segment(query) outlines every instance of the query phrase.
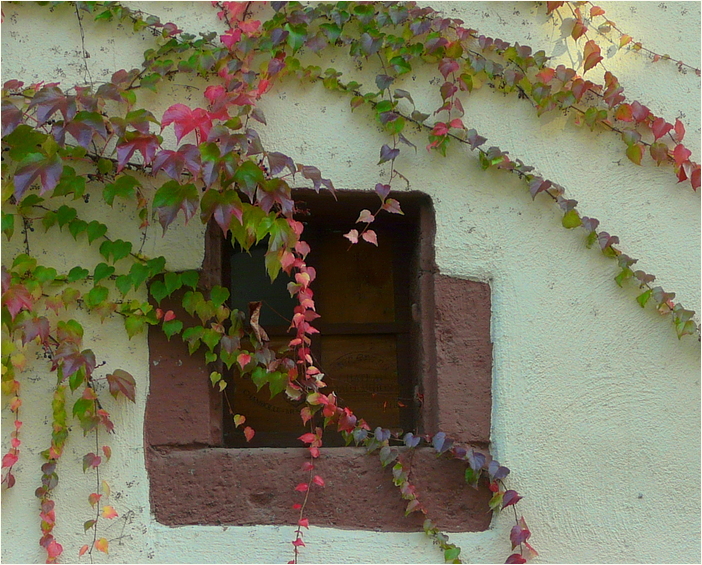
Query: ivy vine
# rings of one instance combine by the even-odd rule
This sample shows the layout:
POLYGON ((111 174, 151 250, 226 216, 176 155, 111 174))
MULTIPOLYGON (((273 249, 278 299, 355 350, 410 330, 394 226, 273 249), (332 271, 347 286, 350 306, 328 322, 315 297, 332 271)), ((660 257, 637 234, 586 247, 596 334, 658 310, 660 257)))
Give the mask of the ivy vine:
MULTIPOLYGON (((88 501, 95 515, 83 525, 94 536, 78 555, 109 551, 100 524, 119 516, 99 469, 112 456, 103 434, 115 431, 111 416, 102 406, 95 384, 103 380, 112 396, 135 402, 135 378, 120 368, 102 370, 99 354, 84 342, 84 328, 73 315, 80 308, 102 319, 119 315, 130 338, 151 326, 187 343, 191 354, 203 351, 206 363, 218 363, 272 392, 303 401, 300 441, 310 452, 297 490, 301 496, 291 562, 297 563, 304 545, 304 532, 315 518, 306 514, 307 499, 326 482, 314 471, 326 428, 334 427, 351 443, 376 454, 407 503, 406 514, 427 512, 411 480, 412 451, 424 444, 464 465, 467 485, 487 484, 494 494, 489 505, 493 512, 514 508, 508 563, 523 563, 538 554, 529 543, 530 529, 515 507, 522 497, 504 483, 510 471, 486 453, 457 444, 441 431, 433 436, 395 435, 360 418, 325 388, 323 367, 318 367, 309 346, 315 332, 314 269, 305 262, 310 249, 302 223, 294 219, 293 180, 306 179, 316 190, 334 191, 334 185, 319 168, 265 147, 254 127, 267 119, 257 104, 277 82, 292 81, 315 83, 348 99, 351 108, 368 107, 388 139, 378 150, 379 164, 389 166, 390 178, 377 184, 378 210, 360 210, 357 224, 345 234, 351 245, 382 245, 372 227, 379 214, 402 214, 401 206, 389 191, 408 180, 397 168, 398 155, 416 149, 417 131, 426 133, 426 149, 445 156, 450 145, 465 145, 476 155, 482 169, 516 175, 533 198, 547 198, 561 209, 564 229, 583 229, 585 247, 595 247, 618 264, 617 284, 638 287, 637 302, 669 317, 678 336, 701 336, 694 315, 620 249, 619 238, 600 228, 600 222, 582 212, 563 186, 493 145, 467 122, 461 97, 486 85, 532 107, 537 115, 565 113, 592 130, 606 131, 622 140, 624 155, 638 166, 649 157, 694 191, 700 187, 700 167, 685 144, 685 124, 654 115, 642 102, 627 99, 617 77, 607 70, 602 85, 586 77, 588 71, 604 64, 599 39, 699 75, 701 71, 667 55, 657 54, 629 36, 591 2, 547 2, 547 12, 570 22, 572 40, 582 47, 582 67, 551 66, 545 52, 479 34, 459 20, 411 3, 325 3, 271 2, 271 16, 262 21, 251 16, 251 3, 213 2, 227 30, 196 35, 118 2, 39 2, 50 10, 74 9, 80 24, 86 16, 106 25, 120 21, 153 36, 154 46, 146 51, 141 69, 118 70, 105 84, 66 85, 8 80, 2 86, 2 231, 6 238, 23 237, 23 251, 2 267, 2 389, 14 418, 9 451, 2 456, 3 482, 9 489, 15 484, 14 467, 21 454, 22 373, 27 372, 29 351, 39 346, 57 378, 51 402, 51 440, 45 452, 39 488, 41 543, 49 562, 56 562, 64 550, 52 532, 57 519, 53 495, 72 418, 95 439, 95 449, 83 457, 84 472, 94 474, 95 488, 88 501), (288 275, 290 295, 296 299, 287 351, 275 352, 258 320, 260 304, 247 313, 228 308, 229 290, 218 285, 203 292, 197 271, 169 272, 165 257, 148 257, 142 252, 147 230, 156 220, 166 236, 181 213, 186 222, 197 215, 204 224, 212 220, 245 251, 261 241, 267 243, 266 269, 271 279, 288 275), (47 232, 67 230, 79 245, 96 247, 102 259, 92 270, 77 264, 64 273, 41 264, 30 248, 27 233, 38 229, 47 232), (208 81, 193 107, 177 102, 159 116, 141 104, 143 92, 157 93, 178 75, 194 75, 208 81), (135 214, 143 235, 141 242, 114 238, 112 226, 90 216, 90 207, 75 207, 76 201, 97 199, 135 214), (416 108, 412 93, 395 85, 403 75, 422 67, 435 68, 441 77, 436 89, 442 104, 436 108, 416 108), (304 64, 305 51, 323 55, 340 50, 375 77, 371 84, 361 84, 336 69, 304 64), (185 328, 182 320, 157 305, 183 288, 182 306, 199 324, 185 328), (172 126, 175 143, 163 141, 172 126)), ((446 562, 461 562, 461 550, 426 517, 424 532, 442 549, 446 562)), ((243 414, 233 414, 235 426, 250 440, 255 433, 243 414)), ((220 371, 211 371, 210 382, 222 392, 227 385, 220 371)))

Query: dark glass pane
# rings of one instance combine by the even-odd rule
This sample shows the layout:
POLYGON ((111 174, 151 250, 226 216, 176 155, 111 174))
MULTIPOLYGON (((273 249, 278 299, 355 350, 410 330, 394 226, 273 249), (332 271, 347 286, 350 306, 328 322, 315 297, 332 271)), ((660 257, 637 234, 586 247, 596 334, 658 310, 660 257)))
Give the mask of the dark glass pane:
POLYGON ((291 297, 286 286, 291 279, 282 271, 272 284, 264 267, 264 257, 267 250, 267 245, 258 245, 250 248, 250 254, 240 249, 235 249, 230 259, 231 269, 231 306, 242 311, 248 316, 249 311, 248 306, 249 302, 263 301, 259 323, 264 326, 274 326, 289 325, 297 300, 291 297))

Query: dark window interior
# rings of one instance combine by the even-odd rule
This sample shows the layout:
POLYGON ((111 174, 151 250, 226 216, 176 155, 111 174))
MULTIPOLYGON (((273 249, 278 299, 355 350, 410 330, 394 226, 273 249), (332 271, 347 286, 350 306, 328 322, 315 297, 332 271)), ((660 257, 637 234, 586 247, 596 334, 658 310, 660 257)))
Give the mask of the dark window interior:
MULTIPOLYGON (((419 212, 430 200, 415 193, 392 194, 400 203, 405 215, 381 212, 371 226, 378 235, 379 247, 363 241, 353 246, 343 235, 353 228, 361 229, 364 224, 355 224, 361 209, 376 211, 381 202, 375 193, 337 192, 337 201, 328 193, 317 194, 311 191, 295 191, 294 196, 299 213, 294 217, 306 225, 302 238, 312 247, 306 262, 317 269, 317 277, 311 286, 320 318, 314 324, 321 332, 313 338, 312 349, 316 364, 325 374, 325 394, 335 391, 341 406, 347 406, 371 425, 405 431, 416 430, 418 417, 414 390, 418 382, 417 329, 413 327, 411 304, 419 300, 417 288, 419 212)), ((301 402, 290 401, 283 392, 271 399, 266 386, 259 393, 249 379, 230 380, 224 410, 224 442, 229 447, 300 447, 298 436, 305 432, 300 417, 301 402), (243 414, 257 433, 251 442, 246 442, 240 429, 234 429, 230 408, 236 414, 243 414)), ((265 241, 248 252, 235 248, 225 258, 224 272, 228 274, 232 307, 248 312, 248 302, 263 301, 260 321, 271 338, 271 348, 285 347, 290 339, 289 322, 296 299, 290 298, 286 286, 290 279, 283 272, 272 284, 266 274, 264 266, 265 241)), ((325 445, 344 445, 340 435, 328 429, 323 437, 325 445)))

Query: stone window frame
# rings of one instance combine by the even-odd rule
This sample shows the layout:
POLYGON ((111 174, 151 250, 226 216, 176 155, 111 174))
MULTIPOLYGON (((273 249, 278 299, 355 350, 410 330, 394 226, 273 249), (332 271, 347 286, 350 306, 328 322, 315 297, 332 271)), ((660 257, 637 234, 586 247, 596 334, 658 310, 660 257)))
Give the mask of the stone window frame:
MULTIPOLYGON (((144 430, 146 467, 149 476, 151 509, 156 521, 166 525, 295 525, 298 513, 291 506, 301 500, 294 486, 306 478, 300 467, 309 456, 306 448, 223 448, 222 396, 209 385, 209 369, 199 356, 189 356, 186 344, 174 336, 169 342, 159 328, 149 330, 150 387, 146 408, 144 430)), ((409 196, 426 200, 419 210, 416 280, 419 301, 411 306, 418 331, 423 402, 419 424, 421 433, 434 434, 440 430, 460 442, 484 450, 489 447, 492 374, 492 345, 490 337, 490 289, 487 283, 440 275, 434 260, 435 215, 428 196, 409 196)), ((383 469, 376 455, 367 455, 362 447, 328 447, 315 462, 316 472, 325 478, 326 488, 316 489, 308 503, 307 512, 317 526, 402 532, 421 530, 423 517, 419 512, 404 517, 405 503, 391 481, 390 468, 383 469)), ((446 531, 484 531, 490 526, 491 514, 485 510, 492 493, 485 486, 475 490, 465 485, 463 466, 446 458, 437 459, 432 449, 422 448, 413 454, 411 479, 435 524, 446 531)), ((218 225, 211 223, 205 233, 205 255, 199 282, 205 291, 223 280, 222 257, 225 242, 218 225)), ((186 318, 176 295, 160 305, 186 318)))

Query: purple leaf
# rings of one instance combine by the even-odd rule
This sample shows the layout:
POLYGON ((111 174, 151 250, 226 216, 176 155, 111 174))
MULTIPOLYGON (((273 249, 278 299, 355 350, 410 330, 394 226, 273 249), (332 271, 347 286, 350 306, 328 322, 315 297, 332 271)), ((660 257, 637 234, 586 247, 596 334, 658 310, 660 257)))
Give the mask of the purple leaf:
POLYGON ((486 459, 485 455, 479 452, 475 452, 472 448, 468 453, 468 459, 470 467, 475 471, 479 471, 485 465, 486 459))
POLYGON ((384 90, 390 86, 394 80, 394 78, 388 75, 384 74, 379 74, 381 75, 377 75, 375 81, 377 86, 380 91, 384 90))
POLYGON ((361 48, 363 52, 367 57, 372 55, 379 51, 382 44, 382 38, 375 39, 367 33, 363 33, 360 39, 361 43, 361 48))
POLYGON ((36 107, 36 117, 39 125, 44 124, 57 111, 61 112, 65 121, 72 120, 76 113, 75 97, 71 96, 66 96, 57 86, 46 86, 36 93, 29 105, 30 109, 36 107))
POLYGON ((508 468, 500 465, 499 462, 493 459, 490 463, 488 467, 488 472, 491 479, 495 481, 498 480, 503 479, 511 472, 508 468))
POLYGON ((282 172, 286 166, 290 172, 294 174, 295 172, 295 165, 292 159, 288 156, 279 152, 269 152, 267 156, 271 175, 276 175, 282 172))
POLYGON ((404 442, 407 447, 412 448, 416 447, 420 443, 421 439, 422 438, 418 436, 414 436, 411 432, 409 432, 403 437, 404 442))
POLYGON ((39 153, 31 153, 22 160, 14 176, 14 180, 15 190, 14 194, 16 199, 20 200, 22 196, 35 180, 39 176, 42 185, 41 192, 42 194, 55 188, 59 181, 63 170, 63 163, 59 156, 56 154, 49 158, 39 153))
POLYGON ((21 123, 22 117, 22 112, 18 109, 10 102, 4 99, 2 102, 1 116, 2 128, 2 137, 10 134, 21 123))
POLYGON ((392 160, 396 158, 400 151, 399 149, 395 149, 391 148, 386 144, 381 147, 380 154, 380 159, 378 163, 379 164, 392 160))
POLYGON ((383 429, 379 427, 377 427, 374 432, 374 436, 377 441, 382 442, 390 439, 391 433, 388 429, 383 429))
POLYGON ((378 183, 375 187, 375 191, 379 196, 381 200, 382 201, 386 201, 385 200, 389 193, 391 189, 390 185, 378 183))
POLYGON ((530 194, 534 200, 536 195, 550 188, 552 185, 551 181, 545 180, 540 177, 534 177, 529 185, 530 189, 530 194))
POLYGON ((508 490, 504 493, 503 500, 503 508, 513 505, 523 498, 523 497, 519 495, 516 491, 512 490, 508 490))
POLYGON ((443 58, 439 65, 439 69, 445 80, 448 76, 448 75, 459 70, 459 65, 457 61, 453 59, 447 58, 443 58))

